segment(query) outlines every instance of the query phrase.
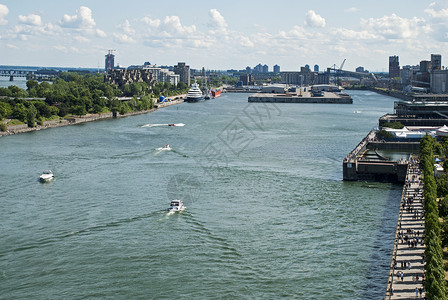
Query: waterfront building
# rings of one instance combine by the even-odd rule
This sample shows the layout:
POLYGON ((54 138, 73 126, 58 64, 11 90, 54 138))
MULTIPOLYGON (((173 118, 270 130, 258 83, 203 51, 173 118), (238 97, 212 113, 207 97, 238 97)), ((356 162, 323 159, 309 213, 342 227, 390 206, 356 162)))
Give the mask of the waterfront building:
POLYGON ((364 67, 360 66, 356 68, 355 71, 359 73, 363 73, 364 71, 364 67))
POLYGON ((115 68, 108 71, 106 76, 106 80, 110 83, 118 85, 119 87, 124 85, 129 84, 136 82, 144 82, 151 85, 154 83, 154 79, 153 75, 149 70, 139 69, 131 69, 115 68))
POLYGON ((174 73, 178 75, 179 75, 180 81, 190 86, 190 66, 186 65, 186 63, 184 62, 177 62, 179 63, 175 66, 174 67, 174 73))
POLYGON ((431 54, 431 71, 440 70, 441 70, 441 55, 439 54, 431 54))
POLYGON ((109 50, 107 54, 105 56, 105 71, 107 72, 112 69, 114 69, 114 59, 115 55, 113 53, 114 50, 109 50))
POLYGON ((276 65, 274 65, 273 70, 274 73, 280 73, 280 66, 276 65))
POLYGON ((315 64, 314 67, 314 72, 319 72, 319 65, 315 64))
POLYGON ((389 56, 389 78, 393 78, 401 76, 400 75, 399 57, 397 56, 389 56))

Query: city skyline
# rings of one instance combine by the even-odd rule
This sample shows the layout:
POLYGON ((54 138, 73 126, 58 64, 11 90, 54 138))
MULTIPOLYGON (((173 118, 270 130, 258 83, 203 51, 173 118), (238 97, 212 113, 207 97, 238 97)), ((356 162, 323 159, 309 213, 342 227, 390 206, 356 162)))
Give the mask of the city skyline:
POLYGON ((175 3, 164 3, 152 1, 136 1, 122 6, 108 1, 76 0, 65 4, 52 0, 43 2, 0 0, 0 50, 2 54, 1 65, 26 65, 39 66, 104 68, 104 55, 111 49, 115 50, 115 63, 124 66, 142 64, 146 61, 159 65, 173 65, 183 61, 195 69, 243 69, 247 66, 253 67, 259 63, 268 65, 271 71, 274 65, 279 65, 282 71, 298 70, 301 66, 318 64, 321 70, 334 65, 339 66, 346 58, 345 69, 352 70, 360 66, 371 71, 388 71, 389 56, 400 56, 400 65, 416 65, 422 60, 428 60, 431 54, 438 53, 444 57, 448 38, 448 1, 416 2, 409 6, 409 1, 350 1, 309 3, 301 0, 293 3, 282 0, 274 5, 263 7, 252 1, 242 3, 234 1, 199 1, 175 3))

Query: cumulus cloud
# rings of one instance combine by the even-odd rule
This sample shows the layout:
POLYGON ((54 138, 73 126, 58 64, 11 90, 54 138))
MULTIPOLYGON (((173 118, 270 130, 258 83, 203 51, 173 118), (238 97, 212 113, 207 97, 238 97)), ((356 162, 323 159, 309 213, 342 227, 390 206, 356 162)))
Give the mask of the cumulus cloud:
POLYGON ((306 15, 305 25, 309 26, 310 27, 315 27, 322 28, 326 26, 326 22, 324 18, 317 14, 313 10, 309 10, 306 15))
POLYGON ((126 43, 134 43, 135 41, 132 37, 124 33, 113 33, 114 40, 119 43, 125 44, 126 43))
POLYGON ((441 7, 441 5, 434 2, 430 4, 424 11, 426 13, 432 18, 437 19, 443 19, 448 18, 448 8, 441 7))
POLYGON ((66 14, 64 14, 63 18, 60 22, 60 23, 62 27, 75 28, 92 28, 96 26, 96 24, 92 16, 92 10, 89 8, 85 6, 81 6, 76 12, 76 14, 71 16, 66 14))
POLYGON ((27 16, 20 15, 18 16, 19 22, 23 24, 37 26, 41 26, 42 24, 41 16, 35 14, 31 14, 27 16))
POLYGON ((421 33, 425 33, 429 32, 430 28, 426 24, 424 19, 417 18, 415 17, 411 19, 403 18, 400 17, 395 14, 390 15, 392 16, 385 16, 381 18, 370 18, 366 20, 364 19, 361 20, 361 24, 365 29, 373 34, 382 36, 387 39, 405 39, 414 38, 421 33))
POLYGON ((9 10, 7 6, 2 4, 0 4, 0 25, 5 25, 9 22, 4 18, 9 14, 9 10))
POLYGON ((226 21, 219 11, 216 9, 210 9, 209 14, 210 20, 208 24, 209 28, 210 26, 214 32, 223 33, 227 33, 227 28, 228 26, 226 21))
POLYGON ((337 37, 337 38, 347 40, 380 40, 383 38, 382 37, 366 30, 361 31, 357 31, 345 28, 337 28, 331 32, 337 37))

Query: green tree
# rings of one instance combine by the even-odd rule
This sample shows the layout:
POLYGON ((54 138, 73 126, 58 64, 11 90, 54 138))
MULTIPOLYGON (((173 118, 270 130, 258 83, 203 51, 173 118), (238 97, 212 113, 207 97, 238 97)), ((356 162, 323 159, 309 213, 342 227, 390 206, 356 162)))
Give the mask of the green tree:
POLYGON ((78 106, 73 106, 71 109, 71 113, 75 115, 82 116, 86 114, 87 113, 86 109, 84 105, 76 105, 78 106))
POLYGON ((37 110, 33 104, 32 104, 28 107, 26 115, 26 122, 27 120, 28 127, 35 127, 37 112, 37 110))
POLYGON ((11 105, 8 103, 4 102, 0 102, 0 120, 7 117, 11 115, 12 111, 11 105))
POLYGON ((23 122, 25 121, 27 114, 27 109, 23 103, 18 103, 13 106, 12 114, 13 118, 17 119, 23 122))

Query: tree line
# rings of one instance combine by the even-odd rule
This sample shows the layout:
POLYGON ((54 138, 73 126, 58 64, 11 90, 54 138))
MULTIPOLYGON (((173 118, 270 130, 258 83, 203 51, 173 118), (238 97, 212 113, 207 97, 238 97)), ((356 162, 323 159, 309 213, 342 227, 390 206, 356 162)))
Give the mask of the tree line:
MULTIPOLYGON (((123 114, 132 111, 141 111, 153 108, 153 99, 161 95, 170 96, 187 93, 188 85, 181 83, 175 86, 167 82, 158 82, 151 85, 143 82, 124 85, 120 87, 105 81, 105 74, 84 74, 73 72, 61 72, 52 84, 45 82, 40 83, 34 80, 28 80, 26 84, 27 90, 14 86, 10 86, 6 88, 0 88, 0 121, 6 118, 13 119, 26 123, 33 128, 36 123, 41 124, 46 120, 73 115, 81 116, 90 113, 116 112, 123 114), (130 101, 117 101, 119 96, 132 97, 130 101)), ((0 130, 5 130, 6 125, 1 121, 2 126, 0 130)))
POLYGON ((446 174, 436 179, 434 173, 435 154, 442 155, 446 158, 448 153, 448 140, 445 139, 440 143, 427 134, 420 142, 420 165, 423 171, 424 187, 425 234, 425 269, 426 273, 425 280, 425 285, 426 295, 428 299, 447 299, 447 288, 445 278, 443 258, 443 247, 448 246, 448 191, 441 186, 447 186, 448 178, 446 174), (437 199, 442 197, 441 201, 437 202, 437 199))

